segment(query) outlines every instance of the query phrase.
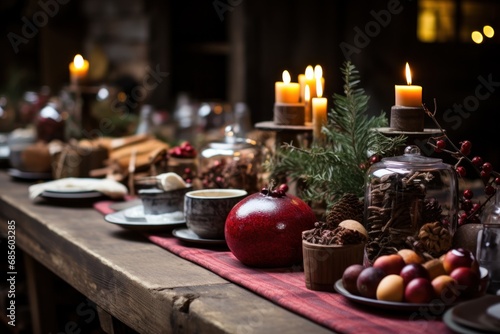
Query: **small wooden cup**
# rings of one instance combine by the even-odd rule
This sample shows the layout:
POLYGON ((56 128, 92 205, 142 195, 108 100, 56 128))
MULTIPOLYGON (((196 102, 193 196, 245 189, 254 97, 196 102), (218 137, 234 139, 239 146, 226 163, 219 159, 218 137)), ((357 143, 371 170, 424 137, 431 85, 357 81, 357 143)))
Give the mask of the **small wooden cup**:
POLYGON ((425 112, 422 107, 412 107, 396 106, 392 106, 391 110, 390 123, 390 127, 395 130, 399 131, 412 132, 420 132, 424 131, 424 120, 425 112))
POLYGON ((305 104, 301 103, 275 103, 274 108, 274 115, 273 120, 275 124, 282 125, 305 125, 305 104))
POLYGON ((302 243, 305 280, 306 287, 311 290, 334 292, 334 285, 337 280, 342 278, 343 273, 347 267, 353 264, 363 264, 364 244, 344 245, 328 245, 314 244, 303 240, 302 243))

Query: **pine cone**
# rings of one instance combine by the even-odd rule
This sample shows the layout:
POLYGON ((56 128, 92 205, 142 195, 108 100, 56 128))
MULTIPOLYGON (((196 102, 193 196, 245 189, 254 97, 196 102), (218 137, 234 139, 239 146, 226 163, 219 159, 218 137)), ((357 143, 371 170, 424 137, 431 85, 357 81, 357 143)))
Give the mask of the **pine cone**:
POLYGON ((452 245, 452 237, 447 228, 442 225, 440 221, 429 223, 424 224, 419 231, 417 239, 422 247, 431 255, 435 257, 439 257, 450 249, 452 245))
POLYGON ((367 240, 366 236, 355 230, 339 226, 332 232, 333 236, 332 244, 340 245, 344 245, 359 244, 364 242, 367 240))
POLYGON ((442 220, 441 219, 442 213, 442 209, 440 203, 434 198, 426 198, 425 200, 425 204, 423 212, 423 222, 426 223, 438 221, 442 220))
POLYGON ((359 200, 357 196, 353 194, 347 193, 336 203, 332 207, 329 211, 326 217, 326 222, 332 226, 337 227, 339 223, 347 219, 352 219, 362 223, 363 219, 364 207, 362 201, 359 200))

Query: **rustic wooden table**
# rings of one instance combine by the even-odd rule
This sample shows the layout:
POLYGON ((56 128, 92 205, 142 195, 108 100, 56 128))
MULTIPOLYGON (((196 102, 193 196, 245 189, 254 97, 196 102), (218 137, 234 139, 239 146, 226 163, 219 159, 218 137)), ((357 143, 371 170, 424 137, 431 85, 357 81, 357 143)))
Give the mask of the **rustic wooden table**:
POLYGON ((51 292, 43 286, 43 271, 48 269, 61 278, 96 304, 101 326, 108 333, 118 333, 117 324, 124 324, 139 333, 327 333, 327 329, 282 308, 255 294, 224 279, 149 242, 140 235, 127 233, 120 227, 105 222, 102 215, 92 208, 75 208, 41 204, 28 198, 28 183, 15 182, 3 170, 0 174, 0 232, 6 236, 9 221, 15 221, 15 236, 17 251, 26 255, 25 268, 16 268, 17 271, 26 270, 34 333, 49 333, 55 329, 51 327, 50 315, 55 311, 50 309, 51 292))

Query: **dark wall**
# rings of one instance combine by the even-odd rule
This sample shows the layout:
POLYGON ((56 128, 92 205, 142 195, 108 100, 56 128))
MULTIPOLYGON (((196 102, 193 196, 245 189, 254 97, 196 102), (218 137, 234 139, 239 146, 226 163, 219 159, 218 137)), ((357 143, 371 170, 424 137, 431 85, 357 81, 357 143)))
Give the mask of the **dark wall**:
MULTIPOLYGON (((500 46, 499 42, 480 45, 459 42, 435 43, 420 43, 416 36, 418 1, 376 0, 372 1, 326 0, 250 0, 232 1, 220 0, 219 3, 237 4, 220 15, 215 8, 213 0, 166 1, 144 0, 146 14, 151 16, 150 55, 151 64, 159 64, 169 72, 169 84, 153 94, 162 106, 170 107, 179 92, 188 90, 195 99, 227 99, 228 30, 233 28, 228 23, 235 11, 244 11, 241 26, 244 30, 245 59, 244 95, 252 113, 252 122, 271 120, 274 100, 274 82, 280 80, 282 71, 288 69, 295 80, 307 65, 322 65, 326 82, 325 95, 331 99, 332 93, 342 93, 340 67, 346 58, 346 44, 357 49, 349 54, 351 59, 361 72, 362 86, 371 97, 370 113, 377 114, 384 110, 388 115, 394 100, 394 84, 405 84, 404 65, 408 61, 412 69, 414 83, 423 86, 423 100, 431 109, 436 98, 438 107, 437 117, 455 142, 469 138, 473 143, 473 154, 484 155, 500 166, 496 118, 500 104, 500 46), (367 40, 360 41, 359 31, 374 29, 367 40), (203 49, 204 42, 216 43, 214 48, 203 49), (391 5, 394 14, 384 17, 391 5)), ((20 31, 23 16, 32 14, 38 1, 10 0, 0 4, 0 23, 2 31, 0 62, 0 87, 4 88, 12 81, 11 70, 18 72, 18 87, 35 86, 49 82, 54 85, 67 80, 67 62, 84 43, 85 23, 77 10, 84 0, 71 0, 49 24, 18 53, 13 53, 6 36, 8 31, 20 31)), ((427 126, 434 126, 427 120, 427 126)), ((487 0, 478 2, 488 4, 487 0)))
MULTIPOLYGON (((423 101, 433 111, 435 98, 437 102, 437 118, 454 142, 468 139, 473 142, 473 154, 484 156, 500 166, 498 127, 493 118, 499 112, 500 100, 500 43, 477 44, 456 42, 440 43, 422 43, 417 40, 417 1, 401 1, 392 15, 367 40, 360 38, 359 30, 374 29, 376 18, 396 1, 275 1, 269 3, 262 1, 246 2, 248 19, 249 71, 248 103, 252 106, 254 119, 259 121, 271 119, 274 100, 272 84, 280 78, 281 71, 286 68, 295 73, 302 72, 305 65, 319 63, 324 67, 326 82, 326 96, 343 91, 339 68, 349 52, 344 52, 346 43, 358 49, 350 53, 350 60, 360 69, 362 86, 370 96, 370 113, 377 114, 383 111, 389 116, 391 107, 394 103, 394 84, 405 84, 404 69, 405 63, 409 61, 413 75, 413 84, 423 86, 423 101), (489 91, 479 87, 488 81, 489 91), (480 98, 475 97, 477 88, 482 94, 480 98)), ((435 127, 429 117, 426 121, 426 127, 435 127)))

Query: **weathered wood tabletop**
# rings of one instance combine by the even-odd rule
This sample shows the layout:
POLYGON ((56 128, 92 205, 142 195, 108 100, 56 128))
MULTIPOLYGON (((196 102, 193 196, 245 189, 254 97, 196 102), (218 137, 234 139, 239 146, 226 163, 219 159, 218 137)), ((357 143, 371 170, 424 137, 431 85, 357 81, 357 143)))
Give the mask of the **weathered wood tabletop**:
MULTIPOLYGON (((284 309, 253 293, 228 281, 205 269, 181 258, 153 244, 138 234, 128 232, 118 226, 105 222, 102 215, 92 208, 74 208, 50 205, 30 200, 28 196, 29 183, 15 182, 4 172, 0 172, 0 215, 3 221, 0 228, 3 234, 7 231, 6 221, 15 220, 16 247, 63 279, 98 306, 101 325, 108 333, 113 332, 111 319, 115 318, 140 333, 327 333, 327 329, 284 309)), ((43 333, 42 328, 34 328, 35 332, 43 333)))

